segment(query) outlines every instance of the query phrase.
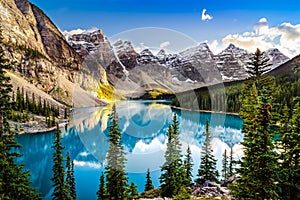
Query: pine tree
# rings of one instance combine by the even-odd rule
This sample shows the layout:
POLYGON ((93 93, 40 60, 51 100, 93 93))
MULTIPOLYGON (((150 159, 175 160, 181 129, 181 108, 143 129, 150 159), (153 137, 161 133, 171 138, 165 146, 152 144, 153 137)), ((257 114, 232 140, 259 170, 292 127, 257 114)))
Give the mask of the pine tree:
POLYGON ((64 109, 64 119, 67 119, 68 117, 68 110, 66 106, 64 109))
POLYGON ((32 93, 32 112, 36 114, 36 104, 35 97, 34 93, 32 93))
POLYGON ((12 105, 15 101, 15 93, 12 89, 12 94, 11 101, 12 105))
POLYGON ((105 170, 106 178, 106 185, 108 197, 110 199, 124 199, 126 196, 126 188, 128 185, 127 181, 128 179, 125 172, 125 164, 126 160, 123 145, 121 141, 121 133, 118 126, 118 118, 116 110, 116 106, 114 104, 111 114, 109 118, 110 122, 109 131, 109 140, 110 145, 107 154, 107 166, 105 167, 106 171, 105 170))
POLYGON ((51 121, 50 116, 46 116, 45 119, 48 129, 49 128, 51 127, 51 121))
POLYGON ((51 118, 50 127, 56 126, 55 125, 55 117, 53 113, 52 114, 50 118, 49 116, 49 121, 51 118))
POLYGON ((177 117, 174 113, 173 122, 169 127, 168 130, 168 138, 167 149, 165 153, 165 163, 162 165, 161 170, 161 174, 160 179, 162 194, 163 197, 171 197, 178 194, 183 186, 182 174, 184 174, 184 169, 182 163, 181 156, 182 158, 181 151, 181 144, 179 140, 179 122, 177 121, 177 117))
POLYGON ((42 113, 42 105, 41 98, 39 95, 39 98, 37 108, 37 114, 41 115, 42 113))
POLYGON ((67 155, 66 165, 67 171, 67 175, 66 180, 67 184, 67 188, 69 192, 70 199, 75 200, 76 198, 76 186, 74 172, 74 164, 72 160, 71 162, 70 156, 70 152, 68 152, 67 155))
POLYGON ((105 185, 105 179, 103 171, 100 177, 100 181, 99 188, 97 192, 97 198, 98 200, 102 200, 107 199, 107 195, 105 185))
POLYGON ((151 179, 150 173, 150 169, 148 167, 146 178, 145 191, 144 189, 145 192, 150 190, 154 189, 154 186, 151 179))
POLYGON ((223 155, 222 164, 222 176, 225 181, 228 177, 228 170, 229 166, 228 165, 228 160, 227 151, 226 148, 223 155))
POLYGON ((263 74, 269 70, 270 70, 269 66, 272 64, 268 62, 270 60, 267 55, 266 57, 263 52, 259 51, 261 50, 257 48, 255 53, 253 54, 248 63, 246 72, 247 72, 249 76, 253 79, 253 78, 257 80, 257 78, 260 78, 263 74))
POLYGON ((264 72, 267 71, 268 63, 261 52, 257 50, 248 69, 249 74, 252 78, 244 87, 241 101, 242 105, 240 116, 244 121, 243 126, 244 140, 242 144, 244 148, 244 156, 239 162, 240 167, 236 169, 237 173, 240 176, 234 184, 231 184, 231 191, 233 196, 238 199, 277 199, 278 188, 275 183, 278 179, 277 177, 278 173, 277 155, 275 151, 275 147, 273 141, 274 135, 271 130, 274 129, 274 122, 272 116, 272 91, 274 82, 272 78, 263 75, 264 72))
POLYGON ((190 186, 192 182, 192 178, 193 162, 191 153, 190 146, 188 146, 185 157, 184 164, 184 173, 185 171, 184 176, 185 176, 184 179, 184 184, 187 188, 188 187, 190 186))
POLYGON ((66 180, 65 182, 65 173, 63 164, 64 160, 62 152, 64 148, 61 143, 61 132, 57 123, 57 128, 55 132, 55 139, 54 143, 52 147, 55 150, 53 154, 53 162, 54 164, 52 168, 53 174, 53 178, 52 176, 51 180, 53 183, 54 190, 52 195, 52 199, 55 200, 65 200, 69 198, 68 193, 66 180))
POLYGON ((227 151, 226 148, 223 155, 222 164, 222 176, 224 180, 225 180, 234 175, 234 171, 235 161, 233 159, 233 147, 230 147, 230 153, 228 157, 227 151))
POLYGON ((12 91, 12 86, 10 83, 10 78, 6 76, 6 70, 10 70, 12 68, 12 64, 5 56, 2 46, 3 45, 1 31, 0 33, 0 199, 22 199, 27 200, 34 199, 40 199, 40 196, 36 194, 34 189, 30 187, 29 172, 25 171, 24 173, 22 165, 17 165, 15 162, 15 158, 21 156, 15 150, 21 147, 15 140, 14 134, 11 130, 8 122, 8 118, 11 112, 11 103, 10 94, 12 91))
POLYGON ((28 93, 26 91, 25 98, 25 110, 30 111, 31 105, 31 103, 29 99, 28 93))
POLYGON ((67 154, 66 163, 66 170, 67 168, 66 177, 66 187, 68 191, 68 192, 70 196, 70 192, 71 178, 71 164, 70 153, 68 150, 67 154))
POLYGON ((207 118, 206 120, 206 130, 205 134, 206 136, 204 144, 202 148, 202 154, 200 162, 200 166, 198 170, 198 175, 197 173, 198 178, 196 179, 196 183, 201 184, 208 180, 211 181, 218 182, 218 178, 219 174, 216 168, 216 162, 217 162, 212 153, 213 153, 210 142, 211 142, 211 138, 209 128, 209 123, 207 118))
POLYGON ((234 175, 235 161, 233 159, 233 147, 231 147, 230 150, 229 162, 228 173, 228 177, 230 177, 234 175))
POLYGON ((24 88, 25 87, 22 87, 21 92, 21 110, 22 112, 25 108, 26 110, 25 105, 25 100, 24 95, 25 97, 24 88))
POLYGON ((281 145, 282 149, 280 167, 280 174, 281 176, 280 181, 280 185, 282 189, 280 195, 286 199, 291 200, 300 199, 300 148, 299 144, 300 138, 300 107, 299 102, 296 101, 300 99, 295 99, 295 104, 293 110, 292 117, 290 117, 289 109, 285 106, 283 110, 283 115, 281 119, 281 145))
POLYGON ((17 89, 16 98, 16 106, 19 112, 20 110, 21 112, 21 100, 22 102, 21 97, 22 99, 21 94, 19 86, 17 89))
POLYGON ((48 107, 48 105, 45 99, 43 101, 42 111, 42 115, 44 116, 50 114, 48 110, 49 110, 48 107))
POLYGON ((128 199, 137 199, 139 195, 138 190, 137 192, 137 187, 134 183, 133 181, 128 188, 128 199))

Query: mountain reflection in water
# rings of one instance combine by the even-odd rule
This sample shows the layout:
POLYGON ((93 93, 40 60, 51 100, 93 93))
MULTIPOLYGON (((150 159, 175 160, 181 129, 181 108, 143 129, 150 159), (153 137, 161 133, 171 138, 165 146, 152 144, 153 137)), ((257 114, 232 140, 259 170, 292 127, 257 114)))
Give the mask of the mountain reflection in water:
MULTIPOLYGON (((243 138, 243 134, 241 133, 242 121, 238 116, 221 114, 184 111, 173 109, 163 101, 156 102, 150 101, 122 101, 116 103, 117 112, 119 117, 119 127, 122 133, 122 139, 125 148, 127 161, 126 168, 130 182, 132 181, 136 183, 140 192, 144 190, 145 178, 148 167, 151 172, 151 176, 155 187, 159 187, 160 166, 163 164, 167 138, 166 135, 168 126, 172 119, 174 113, 178 114, 178 119, 180 123, 180 136, 182 144, 182 151, 184 155, 188 144, 191 148, 194 166, 194 176, 196 175, 199 165, 201 148, 205 139, 204 130, 205 120, 209 119, 212 138, 211 142, 215 155, 218 160, 217 166, 220 171, 221 169, 222 154, 226 148, 229 153, 231 147, 233 147, 234 153, 234 157, 238 158, 242 155, 242 151, 240 143, 243 138)), ((107 117, 110 113, 111 105, 99 108, 84 108, 76 109, 67 129, 62 130, 63 134, 64 156, 68 150, 75 164, 75 174, 78 199, 96 199, 96 193, 99 183, 99 177, 104 168, 106 153, 109 147, 107 140, 109 122, 107 117)), ((20 153, 24 155, 16 160, 24 164, 26 169, 30 170, 32 183, 46 199, 51 199, 52 187, 52 183, 50 179, 52 176, 52 155, 53 151, 52 146, 54 139, 54 133, 44 133, 42 134, 26 134, 16 136, 18 141, 22 146, 20 153)))

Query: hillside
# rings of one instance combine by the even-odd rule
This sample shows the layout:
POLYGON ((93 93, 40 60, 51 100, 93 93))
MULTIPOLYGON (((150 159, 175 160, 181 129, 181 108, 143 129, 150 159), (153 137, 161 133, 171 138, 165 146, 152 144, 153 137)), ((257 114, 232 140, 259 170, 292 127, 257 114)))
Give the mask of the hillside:
POLYGON ((268 73, 269 75, 276 76, 287 75, 292 75, 297 72, 299 72, 300 68, 300 55, 298 55, 285 63, 276 68, 268 73))
MULTIPOLYGON (((14 67, 11 75, 16 75, 17 79, 14 79, 14 91, 18 87, 23 86, 24 81, 28 85, 27 89, 37 94, 45 93, 49 96, 42 95, 42 97, 54 103, 55 99, 68 105, 73 105, 73 95, 74 85, 79 85, 75 82, 78 78, 77 72, 81 67, 83 60, 79 54, 67 43, 63 35, 51 20, 46 16, 44 12, 37 7, 26 0, 0 0, 0 8, 1 12, 0 19, 0 25, 3 37, 3 46, 7 58, 14 62, 14 67)), ((85 96, 89 99, 94 99, 93 95, 89 92, 84 92, 85 96)), ((88 106, 90 103, 79 102, 78 104, 82 106, 88 106)), ((101 103, 99 100, 97 103, 101 103)))
MULTIPOLYGON (((242 84, 248 80, 241 80, 235 81, 227 82, 219 84, 215 84, 208 86, 195 89, 175 94, 176 98, 173 98, 172 105, 179 107, 195 110, 206 110, 226 112, 231 112, 238 113, 241 106, 239 96, 241 92, 242 88, 242 84)), ((299 59, 299 55, 291 60, 281 65, 267 73, 267 74, 275 77, 275 90, 273 94, 275 101, 278 105, 286 105, 291 108, 293 104, 293 98, 300 96, 300 84, 299 77, 300 79, 299 66, 300 66, 299 59)), ((276 109, 281 114, 283 106, 276 107, 276 109)))

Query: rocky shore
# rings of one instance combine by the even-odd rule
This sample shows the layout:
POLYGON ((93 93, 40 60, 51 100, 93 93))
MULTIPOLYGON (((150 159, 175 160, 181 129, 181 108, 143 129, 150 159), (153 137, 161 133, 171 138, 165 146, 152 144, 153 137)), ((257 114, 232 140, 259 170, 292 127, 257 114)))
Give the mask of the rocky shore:
MULTIPOLYGON (((34 134, 50 132, 56 130, 56 126, 50 127, 48 127, 45 121, 45 117, 39 116, 34 116, 33 119, 32 119, 28 122, 20 123, 22 122, 16 122, 10 121, 11 130, 17 134, 34 134)), ((60 128, 62 128, 66 126, 69 122, 69 120, 67 119, 60 119, 56 122, 58 122, 60 128)))

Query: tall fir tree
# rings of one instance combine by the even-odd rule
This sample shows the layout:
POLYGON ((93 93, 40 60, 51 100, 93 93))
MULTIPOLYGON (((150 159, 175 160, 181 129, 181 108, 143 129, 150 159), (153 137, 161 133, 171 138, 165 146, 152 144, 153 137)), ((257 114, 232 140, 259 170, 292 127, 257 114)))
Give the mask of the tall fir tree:
POLYGON ((300 105, 299 99, 295 99, 294 108, 293 107, 292 117, 290 117, 290 110, 285 106, 283 110, 283 115, 280 122, 281 126, 281 146, 280 169, 280 181, 281 191, 280 196, 284 197, 288 200, 293 200, 300 199, 300 144, 299 146, 300 140, 300 105))
POLYGON ((30 109, 31 103, 29 99, 28 93, 26 91, 25 96, 25 109, 28 110, 30 109))
POLYGON ((218 178, 219 174, 218 170, 216 168, 216 164, 217 160, 215 158, 213 154, 213 151, 210 143, 211 141, 211 137, 209 129, 209 123, 207 118, 206 120, 206 127, 205 136, 206 136, 204 144, 202 148, 202 153, 200 161, 200 165, 198 171, 197 177, 199 177, 194 181, 199 184, 203 184, 204 182, 208 180, 211 181, 218 182, 218 178))
POLYGON ((251 78, 257 80, 266 72, 271 69, 268 67, 271 65, 273 65, 268 61, 270 60, 268 56, 267 56, 257 48, 255 52, 251 57, 250 60, 247 64, 246 71, 251 78))
POLYGON ((234 174, 235 176, 235 166, 236 162, 233 157, 233 147, 231 147, 230 150, 229 161, 228 176, 229 177, 233 176, 234 174))
POLYGON ((12 91, 12 86, 10 83, 10 78, 6 74, 6 70, 10 70, 12 68, 12 64, 9 60, 5 58, 5 54, 2 46, 3 44, 1 31, 0 33, 0 199, 22 199, 26 200, 33 199, 40 199, 40 196, 36 194, 34 189, 30 187, 29 172, 25 171, 24 173, 22 165, 15 164, 15 158, 20 156, 16 150, 20 147, 15 140, 14 134, 11 130, 8 122, 8 118, 11 113, 11 109, 12 107, 11 103, 10 94, 12 91))
POLYGON ((70 159, 70 152, 67 152, 67 158, 66 163, 67 173, 66 180, 70 199, 73 200, 75 200, 77 195, 76 194, 76 185, 74 173, 74 164, 73 160, 70 159))
POLYGON ((102 172, 100 178, 100 182, 99 187, 97 193, 97 199, 99 200, 103 200, 108 199, 107 196, 107 194, 105 184, 105 179, 104 172, 102 172))
POLYGON ((181 158, 182 157, 181 152, 181 144, 179 138, 179 123, 177 119, 177 115, 175 114, 174 113, 173 121, 171 125, 169 126, 167 136, 168 136, 168 140, 167 147, 165 154, 165 161, 161 168, 161 174, 160 179, 162 195, 164 197, 171 197, 177 195, 180 191, 183 186, 182 174, 184 173, 184 170, 181 158))
POLYGON ((154 189, 154 186, 151 179, 150 173, 150 169, 148 168, 146 176, 145 191, 144 189, 145 192, 150 190, 154 189))
POLYGON ((118 118, 115 105, 113 105, 112 112, 109 118, 110 123, 109 130, 109 135, 108 133, 109 138, 108 140, 110 145, 107 154, 107 164, 105 168, 106 180, 106 185, 108 197, 110 199, 123 199, 127 196, 126 193, 126 189, 128 185, 128 180, 127 176, 125 172, 125 163, 126 161, 124 149, 121 139, 121 133, 118 126, 118 118))
POLYGON ((131 200, 136 199, 138 198, 139 194, 137 190, 137 186, 133 183, 135 182, 131 182, 131 183, 127 190, 128 192, 128 196, 127 198, 131 200))
POLYGON ((67 119, 68 117, 68 108, 66 106, 64 109, 64 119, 67 119))
POLYGON ((43 110, 42 108, 42 104, 41 100, 42 102, 40 95, 39 97, 37 107, 37 114, 42 115, 43 111, 42 113, 43 110))
POLYGON ((63 151, 64 147, 62 146, 61 139, 61 132, 57 123, 57 128, 55 132, 55 139, 54 143, 52 147, 54 149, 53 158, 53 163, 54 163, 52 168, 53 174, 53 178, 52 176, 51 180, 53 183, 54 190, 52 194, 52 199, 55 200, 64 200, 69 199, 67 184, 65 178, 65 172, 63 162, 64 164, 63 151))
POLYGON ((17 107, 20 112, 21 110, 21 104, 22 98, 19 86, 17 89, 16 96, 16 107, 17 107))
POLYGON ((278 188, 276 184, 278 172, 277 156, 273 140, 274 136, 272 132, 274 128, 274 124, 272 112, 272 92, 274 81, 271 77, 264 76, 263 73, 268 70, 268 60, 264 58, 264 54, 257 49, 248 68, 248 72, 252 79, 247 82, 243 89, 241 101, 242 106, 240 114, 241 117, 244 121, 243 126, 244 140, 242 144, 244 148, 244 155, 239 163, 240 167, 236 169, 237 173, 240 176, 234 184, 231 184, 231 192, 234 197, 240 199, 277 199, 278 188))
POLYGON ((222 176, 225 181, 228 177, 228 170, 229 166, 228 161, 227 151, 226 148, 223 154, 222 165, 222 176))
POLYGON ((187 147, 189 148, 187 148, 185 157, 184 162, 184 184, 187 188, 188 187, 192 184, 192 180, 193 174, 192 176, 193 166, 193 162, 190 146, 187 147))
POLYGON ((35 113, 36 113, 36 106, 35 95, 36 94, 32 93, 32 100, 31 98, 32 102, 32 112, 35 113))

